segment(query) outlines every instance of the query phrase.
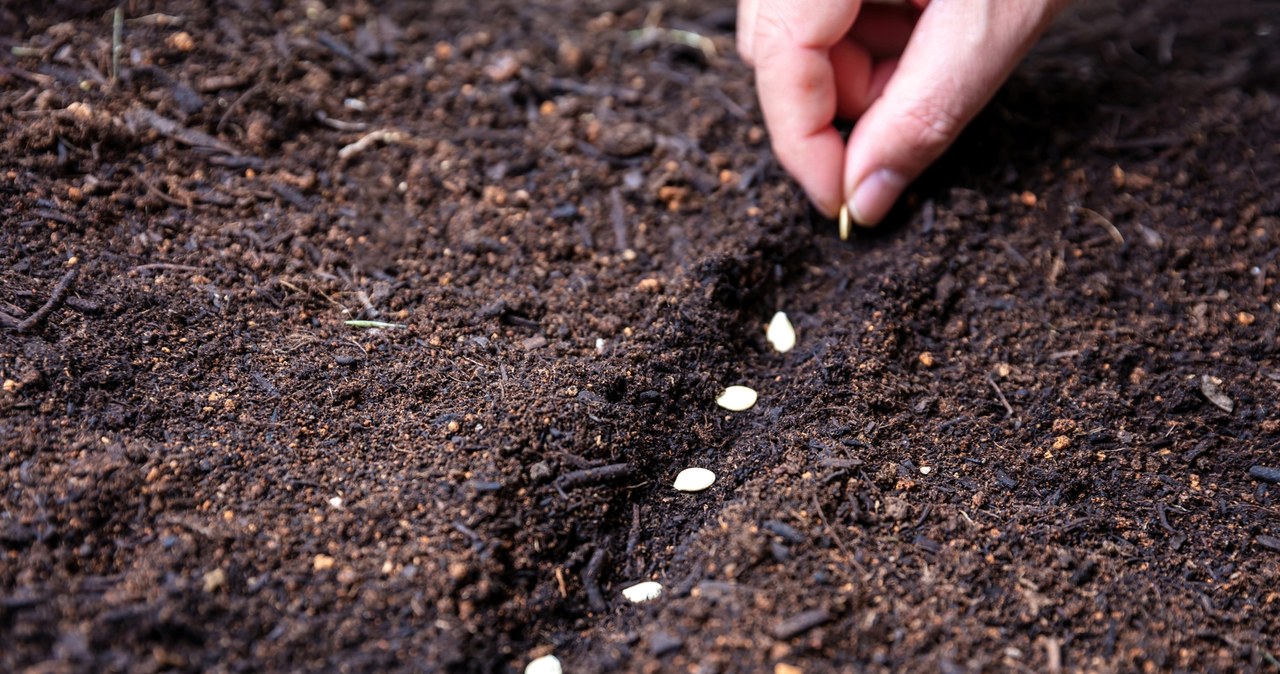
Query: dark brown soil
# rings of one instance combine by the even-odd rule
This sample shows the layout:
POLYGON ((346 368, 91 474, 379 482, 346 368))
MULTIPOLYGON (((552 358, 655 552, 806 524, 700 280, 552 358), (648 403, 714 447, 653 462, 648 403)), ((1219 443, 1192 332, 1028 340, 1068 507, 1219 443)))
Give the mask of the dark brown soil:
POLYGON ((916 186, 889 226, 842 245, 772 161, 748 71, 732 54, 732 3, 421 2, 209 3, 126 1, 119 73, 112 79, 112 13, 107 3, 9 3, 0 10, 0 523, 0 671, 520 671, 532 657, 554 652, 570 671, 1276 671, 1280 669, 1280 492, 1267 468, 1280 468, 1280 295, 1280 5, 1274 2, 1080 4, 1048 37, 950 155, 916 186), (798 325, 799 347, 781 356, 765 343, 763 325, 780 308, 798 325), (716 486, 695 496, 670 489, 676 472, 694 464, 718 473, 716 486), (712 402, 725 384, 758 388, 756 408, 730 415, 712 402), (666 585, 660 600, 632 606, 619 590, 643 578, 666 585), (694 49, 647 25, 708 35, 715 52, 694 49), (564 476, 615 463, 630 467, 595 481, 564 476), (342 150, 376 129, 390 132, 361 150, 342 150), (345 320, 378 320, 406 327, 359 328, 345 320))

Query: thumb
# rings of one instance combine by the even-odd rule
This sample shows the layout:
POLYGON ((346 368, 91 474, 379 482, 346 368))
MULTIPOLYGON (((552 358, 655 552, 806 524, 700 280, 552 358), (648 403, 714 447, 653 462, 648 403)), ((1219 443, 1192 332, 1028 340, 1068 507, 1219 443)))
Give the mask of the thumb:
POLYGON ((957 0, 930 3, 922 14, 904 52, 883 93, 856 124, 845 152, 844 192, 851 216, 858 224, 869 226, 880 222, 910 182, 943 153, 992 96, 1065 2, 1061 0, 1029 0, 1013 3, 996 0, 957 0))

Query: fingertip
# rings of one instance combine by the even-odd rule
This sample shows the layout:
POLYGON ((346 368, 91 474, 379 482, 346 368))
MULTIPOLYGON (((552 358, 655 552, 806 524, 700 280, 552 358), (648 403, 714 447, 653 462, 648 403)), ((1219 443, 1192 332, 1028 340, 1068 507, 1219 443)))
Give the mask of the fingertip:
POLYGON ((949 147, 966 125, 994 93, 1052 15, 1044 8, 1023 7, 1021 12, 998 11, 987 6, 975 7, 960 3, 932 3, 923 14, 900 60, 873 74, 871 90, 882 92, 856 125, 848 143, 844 167, 844 186, 852 214, 861 225, 876 224, 887 214, 908 184, 949 147))
POLYGON ((892 169, 880 169, 871 173, 856 186, 847 202, 850 214, 857 225, 869 227, 879 224, 889 212, 908 184, 908 179, 900 173, 892 169))
POLYGON ((816 210, 829 219, 834 219, 839 212, 842 202, 840 187, 841 154, 843 150, 842 140, 833 128, 829 133, 822 133, 810 138, 787 141, 775 140, 773 147, 780 164, 792 175, 816 210))

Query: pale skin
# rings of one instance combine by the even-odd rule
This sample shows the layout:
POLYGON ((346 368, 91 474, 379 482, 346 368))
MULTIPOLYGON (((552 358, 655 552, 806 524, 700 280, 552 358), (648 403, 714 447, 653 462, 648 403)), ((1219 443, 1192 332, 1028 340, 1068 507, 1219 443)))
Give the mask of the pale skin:
POLYGON ((1068 0, 915 0, 892 2, 868 0, 739 0, 737 46, 745 61, 755 69, 760 100, 776 157, 825 216, 835 218, 844 204, 854 222, 867 227, 879 223, 908 186, 952 144, 961 131, 986 104, 1068 0), (846 144, 832 123, 838 118, 857 121, 846 144))

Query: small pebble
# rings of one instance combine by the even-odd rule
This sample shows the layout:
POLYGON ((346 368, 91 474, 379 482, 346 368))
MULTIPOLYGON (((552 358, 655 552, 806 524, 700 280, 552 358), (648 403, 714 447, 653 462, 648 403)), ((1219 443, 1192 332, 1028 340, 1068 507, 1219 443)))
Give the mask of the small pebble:
POLYGON ((226 581, 226 574, 220 567, 204 574, 202 581, 203 583, 203 588, 206 593, 212 593, 216 591, 224 585, 226 581))
POLYGON ((661 595, 663 588, 660 583, 652 581, 645 581, 623 589, 622 593, 624 597, 633 603, 643 603, 654 599, 661 595))
POLYGON ((778 352, 785 353, 791 350, 796 345, 796 333, 786 314, 780 311, 774 315, 769 324, 766 333, 766 338, 778 352))
POLYGON ((714 483, 715 479, 715 475, 712 471, 702 468, 688 468, 681 471, 678 475, 673 485, 676 490, 686 492, 698 492, 706 489, 714 483))
POLYGON ((660 657, 679 649, 683 644, 683 638, 665 631, 660 631, 655 633, 650 637, 649 646, 649 651, 652 656, 656 657, 660 657))
POLYGON ((553 655, 545 655, 529 662, 524 671, 525 674, 562 674, 563 670, 560 661, 553 655))
POLYGON ((744 386, 734 385, 726 388, 716 400, 717 404, 723 408, 733 411, 744 411, 754 406, 757 400, 758 396, 757 392, 750 388, 744 386))
POLYGON ((343 499, 338 496, 334 496, 328 501, 331 506, 336 509, 341 509, 343 505, 343 499))
POLYGON ((932 467, 926 466, 921 466, 918 471, 923 475, 928 475, 933 471, 932 467))

